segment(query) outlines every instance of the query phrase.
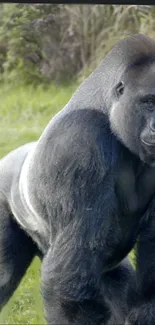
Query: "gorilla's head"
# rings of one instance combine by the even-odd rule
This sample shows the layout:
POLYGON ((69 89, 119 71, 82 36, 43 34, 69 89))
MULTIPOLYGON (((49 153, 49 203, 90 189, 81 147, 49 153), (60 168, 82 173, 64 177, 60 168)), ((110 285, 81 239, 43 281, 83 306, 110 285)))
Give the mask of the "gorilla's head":
POLYGON ((137 34, 120 41, 108 54, 103 60, 98 67, 80 86, 73 96, 68 104, 69 109, 84 108, 90 108, 102 111, 108 118, 110 125, 112 131, 126 147, 138 156, 145 162, 155 166, 155 41, 147 36, 141 34, 137 34))
POLYGON ((124 47, 124 60, 122 63, 122 71, 116 74, 112 89, 111 105, 109 105, 110 108, 108 112, 112 130, 126 147, 128 147, 131 151, 137 155, 145 162, 152 165, 155 165, 155 41, 143 35, 135 35, 135 36, 120 42, 115 49, 121 47, 121 52, 124 47))

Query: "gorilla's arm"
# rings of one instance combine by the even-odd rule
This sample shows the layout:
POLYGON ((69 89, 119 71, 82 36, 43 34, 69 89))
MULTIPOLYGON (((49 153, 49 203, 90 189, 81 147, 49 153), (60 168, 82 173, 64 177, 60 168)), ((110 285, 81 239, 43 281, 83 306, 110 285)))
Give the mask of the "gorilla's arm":
MULTIPOLYGON (((109 130, 103 115, 94 110, 82 110, 68 114, 57 127, 62 133, 56 131, 46 139, 47 143, 42 148, 52 147, 53 151, 48 150, 49 171, 46 167, 46 175, 50 188, 49 195, 46 188, 46 201, 49 197, 50 214, 56 206, 57 212, 55 225, 58 230, 49 249, 43 261, 41 286, 47 321, 52 324, 74 324, 79 325, 94 324, 98 325, 107 320, 109 316, 108 306, 106 302, 106 289, 107 274, 112 268, 117 266, 133 247, 139 230, 141 218, 155 191, 155 180, 152 168, 147 168, 139 174, 139 159, 135 158, 119 143, 115 139, 112 134, 109 138, 109 130), (143 198, 143 209, 140 209, 141 203, 139 193, 139 185, 137 191, 136 172, 140 183, 147 190, 147 196, 143 198), (152 187, 145 182, 148 177, 152 179, 152 187), (115 191, 115 174, 117 185, 117 197, 115 191), (115 143, 115 151, 109 150, 115 143), (132 207, 130 201, 131 195, 134 203, 132 207), (120 159, 120 153, 124 149, 123 155, 120 159), (128 178, 131 183, 126 186, 128 178), (122 202, 122 195, 126 203, 122 202)), ((44 151, 41 158, 45 160, 44 151)), ((52 213, 51 224, 54 215, 52 213)))

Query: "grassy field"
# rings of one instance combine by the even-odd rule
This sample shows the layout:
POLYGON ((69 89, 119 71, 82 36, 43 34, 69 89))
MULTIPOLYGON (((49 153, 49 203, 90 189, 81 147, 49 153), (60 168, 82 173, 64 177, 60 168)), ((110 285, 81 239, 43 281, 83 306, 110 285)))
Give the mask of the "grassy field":
MULTIPOLYGON (((2 85, 4 86, 0 86, 0 158, 11 150, 27 142, 37 140, 50 119, 65 105, 76 88, 76 85, 70 86, 49 86, 48 88, 27 86, 18 87, 8 86, 2 85)), ((39 285, 40 263, 39 259, 36 258, 28 270, 20 285, 9 302, 0 315, 0 324, 41 324, 45 323, 43 316, 42 303, 39 291, 39 285)))

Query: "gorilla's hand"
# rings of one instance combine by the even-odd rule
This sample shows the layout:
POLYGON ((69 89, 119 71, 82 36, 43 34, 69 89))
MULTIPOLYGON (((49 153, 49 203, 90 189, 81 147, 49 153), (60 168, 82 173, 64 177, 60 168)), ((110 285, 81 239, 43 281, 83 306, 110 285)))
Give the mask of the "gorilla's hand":
POLYGON ((129 315, 125 323, 125 325, 155 325, 155 301, 153 302, 149 302, 145 304, 143 304, 138 308, 139 307, 132 309, 132 310, 129 315))

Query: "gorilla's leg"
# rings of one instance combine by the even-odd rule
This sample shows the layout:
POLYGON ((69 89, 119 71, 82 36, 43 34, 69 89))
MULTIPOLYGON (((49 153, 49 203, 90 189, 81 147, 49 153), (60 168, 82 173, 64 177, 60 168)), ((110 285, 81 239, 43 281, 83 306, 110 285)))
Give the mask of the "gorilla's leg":
POLYGON ((137 245, 137 274, 138 294, 138 298, 126 321, 126 325, 155 325, 155 219, 153 214, 146 223, 141 231, 137 245))
POLYGON ((102 290, 103 294, 103 298, 107 304, 109 308, 110 316, 106 324, 107 325, 123 325, 128 314, 134 304, 135 304, 137 296, 136 273, 127 257, 119 266, 106 274, 104 274, 103 281, 103 288, 102 290))
POLYGON ((17 224, 13 221, 12 216, 8 208, 6 203, 0 199, 0 311, 3 306, 7 303, 9 299, 18 285, 27 268, 30 264, 34 256, 36 251, 36 247, 33 243, 31 239, 21 230, 17 224))

